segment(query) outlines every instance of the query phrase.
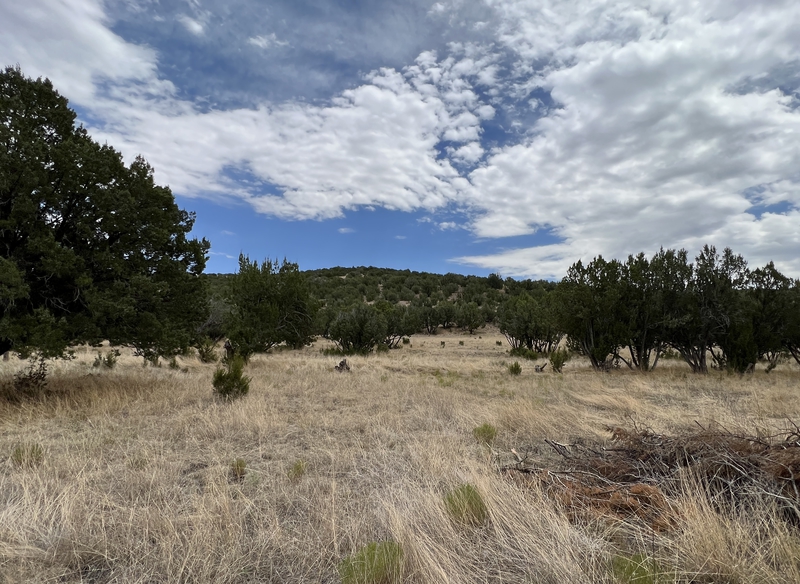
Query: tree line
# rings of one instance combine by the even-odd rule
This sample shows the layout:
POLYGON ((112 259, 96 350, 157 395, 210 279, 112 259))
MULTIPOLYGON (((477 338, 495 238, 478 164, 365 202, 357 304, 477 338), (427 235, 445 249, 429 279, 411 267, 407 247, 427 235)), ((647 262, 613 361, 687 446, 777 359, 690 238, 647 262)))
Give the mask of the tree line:
POLYGON ((665 355, 678 355, 698 374, 713 366, 743 373, 762 360, 768 372, 789 355, 800 363, 800 283, 780 273, 772 263, 752 270, 742 256, 706 245, 691 262, 685 250, 662 250, 648 258, 643 252, 624 261, 597 257, 587 263, 575 262, 560 282, 504 279, 497 273, 484 277, 359 267, 301 271, 296 263, 266 259, 260 262, 241 255, 236 275, 203 274, 210 242, 189 237, 195 216, 178 208, 169 188, 155 185, 152 168, 140 157, 128 166, 114 148, 96 143, 76 121, 76 115, 48 80, 26 78, 17 67, 0 72, 0 274, 0 352, 35 353, 43 357, 66 356, 71 345, 104 341, 130 346, 147 361, 189 353, 226 338, 243 358, 278 347, 301 348, 320 336, 333 340, 343 354, 396 348, 412 335, 457 327, 471 334, 493 322, 505 336, 513 352, 526 356, 547 355, 564 346, 588 358, 598 371, 623 364, 641 371, 651 371, 665 355))
MULTIPOLYGON (((570 350, 588 358, 595 370, 605 370, 623 364, 632 369, 651 371, 665 355, 679 355, 694 372, 705 373, 712 367, 744 373, 761 360, 770 372, 784 356, 800 361, 800 283, 780 273, 773 263, 751 270, 743 257, 726 248, 721 253, 707 244, 691 262, 685 250, 661 250, 649 258, 643 252, 620 261, 599 256, 587 263, 575 262, 560 283, 504 280, 495 274, 487 278, 429 274, 370 268, 337 269, 301 273, 295 264, 271 262, 262 265, 264 312, 272 321, 256 328, 272 342, 298 346, 317 335, 333 340, 343 352, 369 352, 377 348, 397 348, 401 339, 422 332, 433 334, 441 328, 457 327, 471 333, 491 322, 505 335, 513 352, 523 355, 549 355, 565 342, 570 350), (303 335, 280 338, 278 316, 297 319, 287 330, 303 330, 303 335), (267 291, 283 287, 294 291, 284 296, 267 291), (392 302, 404 288, 408 290, 407 299, 392 302), (371 301, 365 292, 376 288, 371 301)), ((253 346, 238 329, 224 322, 266 322, 259 316, 242 317, 241 311, 254 310, 253 294, 241 294, 241 285, 256 265, 242 255, 239 274, 228 276, 227 310, 236 317, 223 318, 216 334, 228 336, 241 347, 253 346)))

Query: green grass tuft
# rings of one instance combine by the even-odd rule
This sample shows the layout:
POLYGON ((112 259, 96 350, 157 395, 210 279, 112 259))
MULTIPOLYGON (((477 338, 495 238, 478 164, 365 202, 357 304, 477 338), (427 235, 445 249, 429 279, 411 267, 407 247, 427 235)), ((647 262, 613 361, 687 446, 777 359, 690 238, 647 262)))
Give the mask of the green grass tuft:
POLYGON ((402 549, 398 543, 390 541, 372 542, 339 564, 338 568, 342 584, 397 584, 402 582, 402 549))

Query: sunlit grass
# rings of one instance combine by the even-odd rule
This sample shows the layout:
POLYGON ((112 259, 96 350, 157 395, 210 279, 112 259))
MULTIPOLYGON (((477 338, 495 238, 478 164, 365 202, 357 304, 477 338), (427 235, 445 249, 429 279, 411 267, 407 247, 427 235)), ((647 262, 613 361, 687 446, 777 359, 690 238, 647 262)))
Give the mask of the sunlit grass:
MULTIPOLYGON (((565 364, 563 376, 524 367, 519 375, 508 375, 509 355, 500 335, 483 330, 480 338, 457 335, 415 336, 400 349, 378 355, 349 357, 350 374, 333 371, 338 359, 320 354, 324 341, 297 353, 289 351, 255 357, 244 372, 252 379, 248 395, 230 403, 216 398, 211 385, 216 364, 179 358, 180 369, 146 367, 124 350, 113 369, 91 367, 97 351, 80 347, 77 360, 53 365, 46 400, 0 403, 0 581, 15 582, 338 582, 342 564, 375 542, 396 542, 401 550, 403 582, 614 582, 635 569, 614 558, 634 558, 659 569, 658 582, 800 582, 800 539, 769 506, 742 516, 722 515, 706 502, 698 487, 673 501, 683 523, 670 533, 650 533, 605 523, 578 523, 535 488, 524 488, 502 476, 497 467, 514 460, 510 453, 542 448, 543 439, 608 441, 607 426, 638 424, 662 432, 711 422, 752 434, 776 432, 800 417, 800 370, 788 363, 772 373, 741 377, 716 372, 695 377, 679 362, 670 361, 649 376, 627 371, 596 374, 579 358, 565 364), (447 497, 468 483, 486 507, 480 521, 454 521, 447 497), (497 429, 491 444, 475 439, 474 430, 485 425, 497 429)), ((25 363, 15 359, 0 363, 0 373, 6 380, 25 363)))

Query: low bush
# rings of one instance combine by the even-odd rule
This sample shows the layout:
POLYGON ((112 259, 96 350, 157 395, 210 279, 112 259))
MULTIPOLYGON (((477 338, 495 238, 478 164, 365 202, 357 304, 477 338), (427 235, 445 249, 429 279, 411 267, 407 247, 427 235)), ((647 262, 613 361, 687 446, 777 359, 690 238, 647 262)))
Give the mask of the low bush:
POLYGON ((243 374, 244 368, 244 360, 241 356, 236 356, 223 367, 219 368, 214 372, 213 381, 214 392, 221 398, 227 400, 232 400, 247 395, 251 379, 243 374))
POLYGON ((114 368, 117 363, 118 359, 120 355, 120 350, 115 349, 108 352, 105 356, 99 351, 92 365, 95 369, 96 368, 102 367, 110 369, 114 368))
POLYGON ((522 370, 521 365, 516 360, 515 362, 511 364, 508 366, 508 370, 510 374, 516 376, 521 374, 522 370))
POLYGON ((516 347, 518 348, 513 348, 508 352, 511 356, 523 358, 529 360, 536 360, 540 358, 540 354, 537 352, 532 350, 525 347, 516 347))
POLYGON ((206 338, 201 340, 196 347, 199 360, 203 363, 213 363, 218 361, 219 357, 217 353, 216 344, 213 340, 206 338))
POLYGON ((19 395, 28 397, 32 397, 43 393, 47 386, 47 365, 44 357, 40 355, 30 357, 28 366, 14 375, 12 383, 13 390, 19 395))
POLYGON ((567 349, 558 349, 550 354, 549 362, 554 372, 561 373, 563 367, 566 363, 572 357, 567 349))

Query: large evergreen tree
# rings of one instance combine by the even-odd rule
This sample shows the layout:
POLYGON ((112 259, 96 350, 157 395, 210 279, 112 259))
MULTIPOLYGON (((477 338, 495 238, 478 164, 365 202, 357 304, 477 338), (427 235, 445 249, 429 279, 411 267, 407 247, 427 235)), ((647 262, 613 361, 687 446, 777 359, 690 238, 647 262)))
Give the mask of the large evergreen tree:
POLYGON ((144 355, 170 355, 187 347, 207 311, 206 292, 199 277, 205 266, 208 241, 187 238, 195 217, 178 208, 170 189, 154 184, 152 168, 140 157, 127 167, 118 151, 93 141, 84 128, 75 124, 76 115, 48 80, 26 78, 17 67, 0 71, 0 354, 12 348, 20 352, 39 351, 46 356, 61 355, 69 344, 107 339, 114 343, 134 346, 144 355))
POLYGON ((239 258, 239 272, 231 279, 229 293, 230 311, 226 328, 228 335, 240 354, 247 358, 254 353, 266 352, 273 346, 283 343, 298 349, 312 341, 314 333, 317 303, 311 298, 305 276, 300 272, 297 264, 284 260, 282 264, 268 259, 259 264, 242 253, 239 258))

